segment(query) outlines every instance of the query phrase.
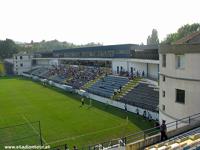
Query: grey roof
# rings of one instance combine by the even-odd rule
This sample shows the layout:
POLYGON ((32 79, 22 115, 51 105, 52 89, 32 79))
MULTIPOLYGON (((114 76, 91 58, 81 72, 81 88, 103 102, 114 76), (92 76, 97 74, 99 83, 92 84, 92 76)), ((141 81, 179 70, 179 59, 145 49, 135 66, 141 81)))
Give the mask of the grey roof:
POLYGON ((28 56, 33 54, 25 52, 20 51, 22 52, 20 52, 16 54, 13 55, 16 56, 27 56, 28 54, 28 56))
POLYGON ((9 63, 13 64, 13 59, 4 59, 4 61, 9 63))
POLYGON ((121 44, 119 45, 115 45, 99 46, 87 47, 77 48, 65 49, 53 50, 54 53, 60 52, 64 52, 67 51, 65 52, 76 51, 87 51, 100 50, 102 51, 107 50, 105 51, 110 50, 136 50, 134 49, 143 50, 147 50, 158 49, 158 45, 145 45, 129 44, 121 44))
POLYGON ((84 51, 99 50, 103 50, 101 51, 106 50, 131 50, 136 48, 137 47, 139 46, 135 44, 122 44, 120 45, 113 45, 101 46, 85 47, 79 48, 63 49, 57 50, 53 50, 53 52, 58 52, 73 51, 84 51))

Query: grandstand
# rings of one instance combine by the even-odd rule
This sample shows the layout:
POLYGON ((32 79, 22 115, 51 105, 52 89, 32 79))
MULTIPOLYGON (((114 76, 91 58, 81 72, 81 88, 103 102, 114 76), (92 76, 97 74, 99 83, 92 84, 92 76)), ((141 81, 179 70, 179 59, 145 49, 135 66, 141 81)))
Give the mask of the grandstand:
POLYGON ((75 89, 84 88, 88 82, 93 81, 85 90, 90 93, 107 98, 111 99, 115 99, 120 102, 141 108, 145 110, 149 110, 152 111, 157 112, 158 98, 158 88, 153 81, 152 83, 151 80, 143 79, 139 81, 136 77, 138 75, 132 75, 135 77, 128 78, 130 77, 115 75, 107 75, 107 72, 103 68, 97 67, 69 65, 65 66, 66 65, 56 66, 49 66, 49 68, 45 67, 40 67, 32 70, 26 73, 39 77, 43 79, 47 79, 52 81, 56 83, 63 84, 70 86, 75 89), (117 95, 120 98, 116 99, 117 95), (132 84, 134 82, 135 86, 132 84))
POLYGON ((133 89, 120 99, 122 101, 129 104, 142 108, 149 110, 156 111, 158 111, 157 108, 159 101, 159 91, 157 85, 154 84, 149 81, 149 80, 144 79, 140 81, 139 82, 133 89))
POLYGON ((33 69, 24 73, 30 74, 34 76, 39 76, 37 77, 48 79, 57 83, 70 85, 71 86, 74 88, 78 89, 85 85, 88 82, 95 79, 99 76, 102 76, 104 73, 104 69, 99 67, 83 66, 69 66, 60 65, 62 66, 57 66, 41 67, 33 69))
POLYGON ((95 83, 89 88, 88 87, 87 91, 92 93, 95 94, 105 97, 111 98, 115 93, 115 92, 117 93, 120 89, 123 86, 129 82, 129 79, 126 77, 122 77, 109 75, 107 76, 106 76, 102 78, 95 83))

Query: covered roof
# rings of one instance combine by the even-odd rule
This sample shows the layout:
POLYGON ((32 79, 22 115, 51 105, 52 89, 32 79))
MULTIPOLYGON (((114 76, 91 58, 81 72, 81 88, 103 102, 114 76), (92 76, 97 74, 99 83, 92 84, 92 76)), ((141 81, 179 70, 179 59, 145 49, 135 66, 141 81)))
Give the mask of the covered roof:
POLYGON ((31 53, 27 53, 27 52, 20 51, 19 53, 13 55, 16 56, 26 56, 33 55, 31 53))
MULTIPOLYGON (((173 43, 174 44, 183 44, 190 43, 191 40, 199 36, 200 38, 200 31, 196 32, 195 32, 184 37, 180 39, 173 43)), ((200 41, 197 42, 200 43, 200 41)), ((195 43, 197 43, 196 41, 195 43)))
POLYGON ((4 59, 4 62, 7 62, 13 64, 13 62, 14 64, 13 59, 4 59))
POLYGON ((67 51, 67 52, 71 51, 75 52, 73 51, 83 51, 81 50, 85 51, 98 50, 129 50, 134 49, 139 46, 136 44, 122 44, 120 45, 113 45, 101 46, 85 47, 79 48, 63 49, 57 50, 53 50, 53 52, 63 52, 67 51))
POLYGON ((85 47, 78 48, 64 49, 53 50, 53 52, 69 52, 74 51, 72 52, 79 51, 84 51, 103 50, 101 51, 107 50, 105 51, 110 50, 136 50, 134 49, 143 50, 147 50, 158 49, 158 45, 145 45, 129 44, 122 44, 118 45, 111 45, 101 46, 85 47))
POLYGON ((147 50, 158 49, 158 45, 140 45, 135 49, 143 50, 147 50))

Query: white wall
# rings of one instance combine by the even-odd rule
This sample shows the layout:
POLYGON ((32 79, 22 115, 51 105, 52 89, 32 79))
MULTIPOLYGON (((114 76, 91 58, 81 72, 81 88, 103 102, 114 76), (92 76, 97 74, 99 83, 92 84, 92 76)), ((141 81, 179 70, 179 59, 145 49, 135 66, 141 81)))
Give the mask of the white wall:
POLYGON ((146 63, 132 62, 128 62, 129 64, 129 72, 131 72, 131 68, 132 66, 134 71, 134 68, 136 72, 137 70, 139 74, 142 74, 143 70, 144 72, 145 77, 147 74, 147 64, 146 63))
POLYGON ((37 59, 36 62, 37 65, 42 66, 48 66, 49 64, 49 60, 45 59, 37 59))
POLYGON ((158 76, 159 69, 159 65, 157 64, 148 64, 148 76, 151 78, 159 79, 158 78, 159 74, 158 76))
POLYGON ((174 121, 200 112, 200 71, 199 67, 200 61, 200 54, 190 53, 191 54, 186 53, 185 56, 185 68, 183 69, 176 69, 175 56, 175 54, 169 53, 171 54, 166 54, 166 67, 162 67, 162 55, 160 55, 160 71, 161 75, 160 78, 159 107, 160 111, 159 112, 159 121, 166 120, 168 124, 168 122, 174 121), (176 100, 176 89, 180 89, 185 91, 185 103, 177 103, 176 100), (162 106, 165 105, 165 110, 163 113, 162 106), (164 98, 162 94, 164 90, 165 92, 165 96, 164 98), (165 81, 163 81, 163 77, 163 73, 165 77, 165 81), (190 79, 195 79, 195 81, 191 80, 187 80, 190 79))
MULTIPOLYGON (((176 55, 171 53, 166 55, 166 67, 160 67, 160 72, 164 74, 179 78, 187 78, 196 79, 200 79, 200 65, 199 67, 200 61, 200 53, 190 53, 185 54, 185 68, 183 69, 176 69, 175 58, 176 55)), ((160 59, 160 66, 162 66, 162 56, 161 54, 159 55, 160 59)))
POLYGON ((27 71, 29 71, 31 69, 32 65, 32 56, 27 54, 28 55, 21 54, 23 55, 15 55, 13 56, 14 68, 13 67, 15 74, 20 75, 24 72, 27 71), (20 58, 21 56, 21 60, 20 58), (21 65, 22 63, 22 67, 21 65))
MULTIPOLYGON (((117 74, 117 66, 119 66, 119 70, 120 72, 120 67, 122 66, 125 72, 126 71, 131 72, 131 67, 133 68, 133 72, 137 72, 138 70, 139 75, 142 75, 143 70, 144 72, 144 76, 147 77, 147 63, 145 62, 141 62, 125 61, 118 61, 114 60, 116 61, 112 61, 112 70, 113 74, 117 74)), ((158 68, 159 64, 148 63, 148 76, 151 78, 158 79, 158 68)))
POLYGON ((125 61, 112 61, 112 72, 115 74, 117 74, 117 66, 119 66, 119 72, 122 65, 123 68, 123 71, 128 71, 128 69, 127 62, 125 61))
MULTIPOLYGON (((160 95, 159 105, 161 109, 163 104, 164 106, 165 104, 165 111, 168 115, 172 116, 177 119, 180 119, 184 117, 195 114, 200 112, 200 82, 190 81, 180 80, 168 78, 166 76, 165 81, 165 82, 162 81, 162 77, 161 75, 160 86, 160 95), (185 104, 179 103, 176 102, 176 89, 180 89, 185 90, 185 104), (162 91, 164 90, 165 92, 165 97, 162 96, 162 91)), ((165 118, 160 117, 160 120, 164 119, 165 121, 165 118)))

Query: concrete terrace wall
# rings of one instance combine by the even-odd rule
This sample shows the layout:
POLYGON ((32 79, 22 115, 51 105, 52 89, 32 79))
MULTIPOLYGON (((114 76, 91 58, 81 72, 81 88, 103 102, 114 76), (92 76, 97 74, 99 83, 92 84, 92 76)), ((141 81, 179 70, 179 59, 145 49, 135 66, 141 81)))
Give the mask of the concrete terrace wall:
MULTIPOLYGON (((125 104, 117 101, 113 100, 103 97, 89 93, 87 93, 87 96, 90 98, 100 102, 103 103, 116 107, 122 109, 124 109, 125 104)), ((143 115, 144 109, 140 108, 134 106, 130 105, 127 104, 127 111, 134 113, 137 113, 137 108, 138 108, 140 116, 141 115, 143 115)), ((158 118, 158 114, 157 112, 147 111, 148 112, 151 114, 153 120, 157 120, 158 118)))

